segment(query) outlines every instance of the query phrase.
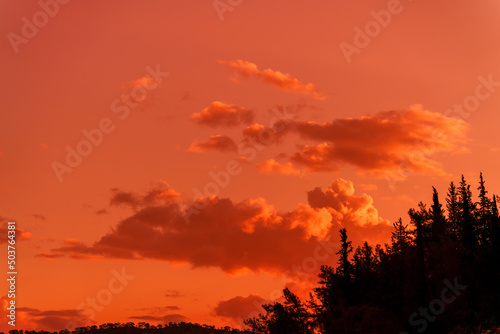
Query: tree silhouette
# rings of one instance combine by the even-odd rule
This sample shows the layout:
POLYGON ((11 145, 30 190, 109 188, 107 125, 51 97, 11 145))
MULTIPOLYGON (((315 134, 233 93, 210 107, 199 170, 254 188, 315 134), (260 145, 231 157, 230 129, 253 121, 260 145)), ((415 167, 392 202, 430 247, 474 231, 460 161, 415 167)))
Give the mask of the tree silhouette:
POLYGON ((245 320, 245 324, 249 326, 254 333, 271 334, 285 334, 289 333, 306 334, 313 334, 313 325, 312 316, 304 305, 297 296, 292 293, 287 287, 283 291, 284 303, 275 302, 274 304, 268 304, 262 305, 267 314, 245 320))
MULTIPOLYGON (((420 333, 425 330, 429 333, 478 333, 490 329, 500 331, 500 275, 499 264, 500 218, 497 205, 497 197, 488 198, 484 180, 480 173, 478 203, 473 202, 470 187, 463 176, 458 189, 451 181, 446 200, 447 216, 442 208, 437 190, 433 188, 431 205, 429 209, 421 201, 416 209, 409 209, 410 225, 404 223, 401 218, 394 222, 390 245, 373 247, 366 242, 357 246, 351 260, 349 257, 353 247, 347 236, 346 228, 339 231, 341 244, 337 268, 323 265, 320 269, 318 284, 306 305, 310 313, 303 309, 295 313, 284 307, 280 317, 271 319, 301 319, 300 315, 286 318, 291 314, 308 314, 307 330, 314 329, 322 333, 397 333, 404 330, 409 333, 420 333), (457 293, 450 298, 452 290, 457 293)), ((287 333, 300 333, 287 326, 287 333)), ((269 318, 263 317, 263 324, 269 318)))

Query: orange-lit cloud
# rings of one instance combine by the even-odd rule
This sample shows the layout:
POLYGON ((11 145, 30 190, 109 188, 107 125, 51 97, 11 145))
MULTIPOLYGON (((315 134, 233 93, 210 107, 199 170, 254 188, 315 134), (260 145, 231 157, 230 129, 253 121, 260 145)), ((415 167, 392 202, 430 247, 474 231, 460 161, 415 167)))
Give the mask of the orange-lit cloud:
POLYGON ((225 135, 214 135, 209 137, 208 141, 202 142, 194 141, 187 150, 193 152, 203 152, 207 150, 217 150, 221 152, 232 152, 237 150, 237 146, 235 142, 229 137, 225 135))
POLYGON ((267 160, 261 164, 257 165, 258 170, 262 173, 265 174, 273 174, 275 173, 285 175, 293 175, 297 176, 301 175, 301 172, 293 166, 291 162, 288 162, 284 164, 282 164, 278 162, 273 159, 268 159, 270 160, 267 160))
POLYGON ((220 127, 218 126, 233 127, 243 124, 250 124, 255 117, 253 111, 240 107, 218 101, 214 101, 210 106, 204 109, 199 113, 193 113, 189 118, 199 123, 212 127, 220 127))
MULTIPOLYGON (((352 182, 338 179, 324 192, 317 188, 308 193, 309 204, 300 204, 292 211, 279 213, 262 198, 245 200, 236 203, 227 198, 205 197, 189 205, 184 204, 173 198, 167 199, 163 202, 145 206, 129 217, 121 221, 111 231, 89 246, 74 240, 65 241, 65 245, 51 250, 50 256, 69 256, 74 258, 89 259, 95 258, 152 259, 189 263, 194 267, 217 267, 229 273, 234 273, 244 269, 258 272, 263 270, 272 273, 282 272, 314 255, 318 248, 323 253, 329 252, 328 260, 333 260, 338 236, 338 229, 346 226, 353 236, 354 245, 368 239, 378 242, 386 241, 390 233, 390 224, 378 216, 378 211, 374 208, 372 199, 369 195, 355 196, 352 182), (187 224, 185 217, 190 216, 187 224)), ((141 197, 136 195, 131 198, 141 197)))
POLYGON ((256 123, 255 123, 245 128, 242 132, 244 142, 251 144, 264 145, 268 145, 279 142, 280 137, 276 134, 278 134, 276 130, 272 128, 256 123))
POLYGON ((373 198, 366 194, 359 196, 354 196, 354 186, 352 182, 340 178, 334 181, 331 187, 327 187, 324 191, 318 187, 308 192, 307 195, 309 205, 313 208, 328 208, 338 221, 342 221, 344 227, 347 229, 349 238, 352 240, 354 245, 361 245, 366 239, 375 244, 377 243, 384 244, 387 240, 387 235, 390 235, 392 228, 391 224, 387 220, 380 217, 378 211, 373 203, 373 198))
POLYGON ((260 313, 265 313, 265 312, 262 306, 266 301, 265 299, 255 294, 251 294, 246 297, 241 296, 237 296, 227 300, 220 301, 214 309, 215 315, 222 317, 228 318, 232 320, 238 325, 243 325, 243 320, 252 317, 256 317, 260 313))
POLYGON ((463 152, 468 126, 464 121, 446 117, 439 113, 424 110, 419 106, 413 106, 407 110, 385 111, 379 112, 371 116, 366 116, 359 118, 336 119, 328 123, 323 123, 296 121, 278 122, 275 126, 286 127, 280 134, 291 133, 296 133, 304 140, 317 143, 299 145, 298 151, 291 158, 292 162, 306 167, 308 171, 321 172, 337 171, 347 164, 357 167, 359 171, 380 176, 398 172, 403 169, 426 174, 445 175, 440 163, 430 158, 434 154, 442 152, 463 152))
POLYGON ((296 92, 311 95, 313 98, 322 100, 326 98, 318 91, 317 86, 311 83, 305 84, 291 75, 270 69, 259 70, 256 64, 251 62, 239 59, 235 61, 218 60, 219 63, 230 66, 234 71, 236 78, 241 77, 254 77, 263 80, 264 82, 272 84, 285 91, 296 92))

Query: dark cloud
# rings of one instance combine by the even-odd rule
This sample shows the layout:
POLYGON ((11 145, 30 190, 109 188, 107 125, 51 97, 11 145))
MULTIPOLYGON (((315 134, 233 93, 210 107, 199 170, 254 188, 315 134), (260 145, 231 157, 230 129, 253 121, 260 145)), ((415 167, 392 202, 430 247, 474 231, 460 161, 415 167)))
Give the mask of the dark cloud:
POLYGON ((184 322, 188 322, 188 318, 181 314, 166 314, 168 315, 158 316, 147 316, 149 315, 141 316, 133 316, 129 317, 129 319, 133 319, 146 321, 155 322, 168 323, 172 322, 177 323, 184 321, 184 322))
POLYGON ((96 214, 99 215, 108 214, 108 211, 105 209, 101 209, 97 211, 96 210, 96 214))
MULTIPOLYGON (((7 238, 9 229, 8 228, 8 222, 15 222, 15 220, 5 218, 0 216, 0 244, 5 243, 7 243, 9 239, 7 238)), ((31 239, 31 233, 24 229, 19 228, 17 223, 16 226, 15 232, 16 230, 15 238, 16 242, 19 241, 27 240, 31 239)))
POLYGON ((175 290, 167 290, 164 296, 170 298, 179 298, 185 296, 179 292, 181 291, 175 290))
POLYGON ((191 144, 188 151, 195 152, 203 152, 207 150, 216 150, 222 152, 233 152, 237 150, 237 146, 235 142, 229 137, 224 135, 214 135, 209 138, 206 142, 200 142, 196 141, 191 144))
MULTIPOLYGON (((80 312, 75 309, 51 310, 43 310, 27 307, 20 307, 16 309, 20 316, 18 322, 22 322, 17 326, 31 327, 53 331, 59 331, 73 326, 76 324, 78 326, 86 324, 86 318, 78 313, 80 312)), ((2 299, 6 299, 5 295, 2 299)))
POLYGON ((265 299, 255 294, 251 294, 246 297, 241 296, 237 296, 228 300, 220 301, 214 309, 215 314, 218 316, 224 317, 232 319, 235 323, 239 325, 243 325, 243 320, 253 317, 257 317, 259 313, 265 313, 264 309, 262 308, 262 304, 266 303, 265 299))
MULTIPOLYGON (((122 191, 116 188, 111 189, 113 195, 110 201, 110 206, 129 206, 135 209, 139 207, 150 205, 154 205, 180 196, 180 194, 171 189, 167 183, 161 183, 156 186, 145 194, 141 195, 134 193, 130 192, 122 191)), ((104 210, 100 210, 101 212, 104 210)))

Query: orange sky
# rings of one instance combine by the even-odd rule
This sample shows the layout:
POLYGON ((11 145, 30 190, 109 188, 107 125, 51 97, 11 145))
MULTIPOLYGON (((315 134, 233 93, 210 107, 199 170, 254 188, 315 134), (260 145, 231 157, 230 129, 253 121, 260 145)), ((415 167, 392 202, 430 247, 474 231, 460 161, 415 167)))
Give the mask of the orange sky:
MULTIPOLYGON (((3 246, 7 221, 17 221, 18 232, 17 328, 57 330, 75 323, 187 321, 235 326, 258 309, 255 305, 276 298, 286 282, 298 294, 309 289, 319 264, 335 264, 339 229, 346 226, 355 246, 363 241, 386 243, 393 222, 421 200, 429 203, 433 184, 444 198, 448 184, 463 173, 474 190, 481 170, 491 194, 500 190, 498 132, 500 100, 500 4, 493 0, 448 2, 424 0, 346 2, 334 1, 173 1, 90 1, 46 0, 27 2, 9 0, 0 2, 1 49, 0 80, 3 110, 0 114, 0 215, 3 246)), ((7 283, 1 283, 2 331, 13 329, 6 324, 7 283)))

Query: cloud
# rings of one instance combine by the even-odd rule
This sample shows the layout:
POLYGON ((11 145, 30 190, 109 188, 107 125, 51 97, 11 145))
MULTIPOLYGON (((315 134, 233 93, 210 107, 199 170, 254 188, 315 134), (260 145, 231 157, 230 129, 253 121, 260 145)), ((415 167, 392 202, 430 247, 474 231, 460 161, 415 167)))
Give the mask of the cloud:
POLYGON ((98 216, 99 215, 108 214, 108 211, 105 209, 101 209, 95 212, 98 216))
POLYGON ((179 292, 181 291, 175 290, 167 290, 164 296, 170 298, 179 298, 185 296, 179 292))
POLYGON ((114 193, 114 194, 110 201, 110 206, 120 206, 122 205, 135 207, 140 204, 140 199, 130 192, 125 192, 121 191, 116 188, 111 189, 114 193))
POLYGON ((203 152, 207 150, 217 150, 221 152, 233 152, 237 150, 237 146, 235 142, 229 137, 224 135, 212 135, 206 142, 202 142, 194 141, 187 150, 193 152, 203 152))
MULTIPOLYGON (((116 188, 110 189, 114 193, 110 201, 110 206, 128 206, 136 209, 139 207, 163 202, 164 201, 169 201, 170 199, 174 199, 180 196, 175 190, 171 189, 167 182, 162 182, 142 196, 134 193, 122 191, 116 188)), ((98 211, 101 212, 105 209, 98 211)))
POLYGON ((186 322, 190 319, 181 314, 166 314, 168 315, 158 316, 145 315, 143 316, 132 316, 128 318, 130 319, 134 319, 147 321, 156 322, 167 323, 167 324, 171 322, 175 323, 186 322))
MULTIPOLYGON (((9 229, 8 228, 8 222, 11 222, 16 220, 11 220, 0 216, 0 244, 2 243, 6 243, 9 239, 7 238, 9 229)), ((31 233, 26 230, 18 228, 17 223, 16 225, 15 234, 15 238, 16 242, 18 241, 27 240, 31 239, 31 233)))
POLYGON ((359 196, 354 195, 355 190, 352 182, 340 178, 332 182, 332 186, 325 189, 325 191, 318 187, 308 192, 307 197, 309 205, 313 208, 328 208, 337 219, 343 222, 343 226, 347 229, 349 238, 352 240, 354 245, 361 245, 366 239, 373 243, 378 243, 383 244, 388 241, 387 236, 392 231, 392 227, 387 220, 380 217, 378 212, 373 203, 373 198, 366 194, 359 196))
POLYGON ((171 306, 155 307, 141 308, 136 310, 142 311, 146 311, 150 314, 153 315, 162 313, 166 311, 177 311, 181 309, 178 306, 172 305, 171 306))
POLYGON ((292 92, 296 92, 310 95, 315 99, 321 100, 326 98, 318 91, 317 86, 311 83, 305 84, 291 75, 270 69, 260 70, 258 69, 257 65, 251 62, 239 59, 235 61, 230 61, 218 60, 219 63, 230 66, 234 70, 235 78, 244 77, 244 78, 253 77, 258 78, 277 87, 282 90, 292 92))
MULTIPOLYGON (((38 330, 59 331, 78 324, 78 326, 86 324, 84 316, 80 315, 78 310, 74 309, 52 310, 42 310, 26 307, 16 307, 16 326, 28 330, 38 330)), ((0 298, 1 307, 0 311, 2 318, 6 319, 7 312, 7 308, 9 300, 6 295, 0 298)))
POLYGON ((190 117, 190 119, 207 126, 214 127, 234 127, 239 126, 242 124, 251 124, 255 116, 253 111, 230 104, 226 104, 219 101, 214 101, 210 106, 204 109, 199 113, 193 113, 190 117))
POLYGON ((151 77, 140 77, 139 79, 133 80, 126 83, 122 84, 122 89, 137 88, 143 87, 149 89, 158 85, 162 86, 160 85, 162 84, 155 79, 151 77))
POLYGON ((285 175, 291 175, 300 176, 301 174, 300 170, 297 169, 293 167, 292 163, 288 162, 284 164, 277 162, 273 159, 268 159, 270 160, 267 160, 261 164, 257 165, 258 171, 264 174, 273 174, 275 173, 285 175))
POLYGON ((263 298, 255 294, 251 294, 246 297, 239 296, 226 300, 220 301, 214 309, 215 315, 222 317, 228 318, 232 320, 239 325, 243 325, 243 320, 253 317, 257 317, 259 313, 266 313, 261 304, 268 302, 263 298))
POLYGON ((262 145, 266 146, 275 143, 279 142, 280 137, 277 134, 281 131, 277 131, 273 128, 269 127, 256 123, 250 126, 246 127, 242 132, 243 136, 243 141, 248 144, 253 145, 262 145))
POLYGON ((81 259, 113 258, 120 259, 154 259, 176 263, 188 263, 195 267, 216 267, 228 273, 236 273, 246 270, 257 272, 281 273, 319 252, 331 254, 320 261, 335 264, 338 230, 345 226, 357 238, 352 238, 354 244, 360 244, 366 239, 378 242, 386 242, 390 235, 390 224, 379 216, 369 195, 355 196, 353 184, 339 178, 323 193, 319 187, 308 193, 309 204, 298 204, 295 209, 287 212, 278 212, 262 198, 250 199, 234 202, 228 198, 204 197, 190 204, 186 204, 175 198, 170 198, 161 203, 145 206, 120 222, 92 245, 87 245, 75 240, 68 240, 62 245, 41 256, 48 255, 53 257, 68 256, 81 259))
POLYGON ((279 122, 274 125, 284 127, 281 135, 295 133, 303 140, 310 143, 298 145, 298 151, 291 156, 291 162, 305 167, 308 171, 317 172, 325 172, 338 171, 345 165, 353 165, 362 173, 368 173, 378 176, 396 175, 401 174, 403 170, 426 174, 445 175, 440 163, 429 158, 433 155, 443 152, 463 152, 468 126, 464 121, 446 117, 439 113, 423 110, 421 106, 416 105, 407 110, 383 111, 376 113, 372 116, 366 116, 359 118, 336 119, 328 123, 321 123, 289 120, 285 123, 279 122))

